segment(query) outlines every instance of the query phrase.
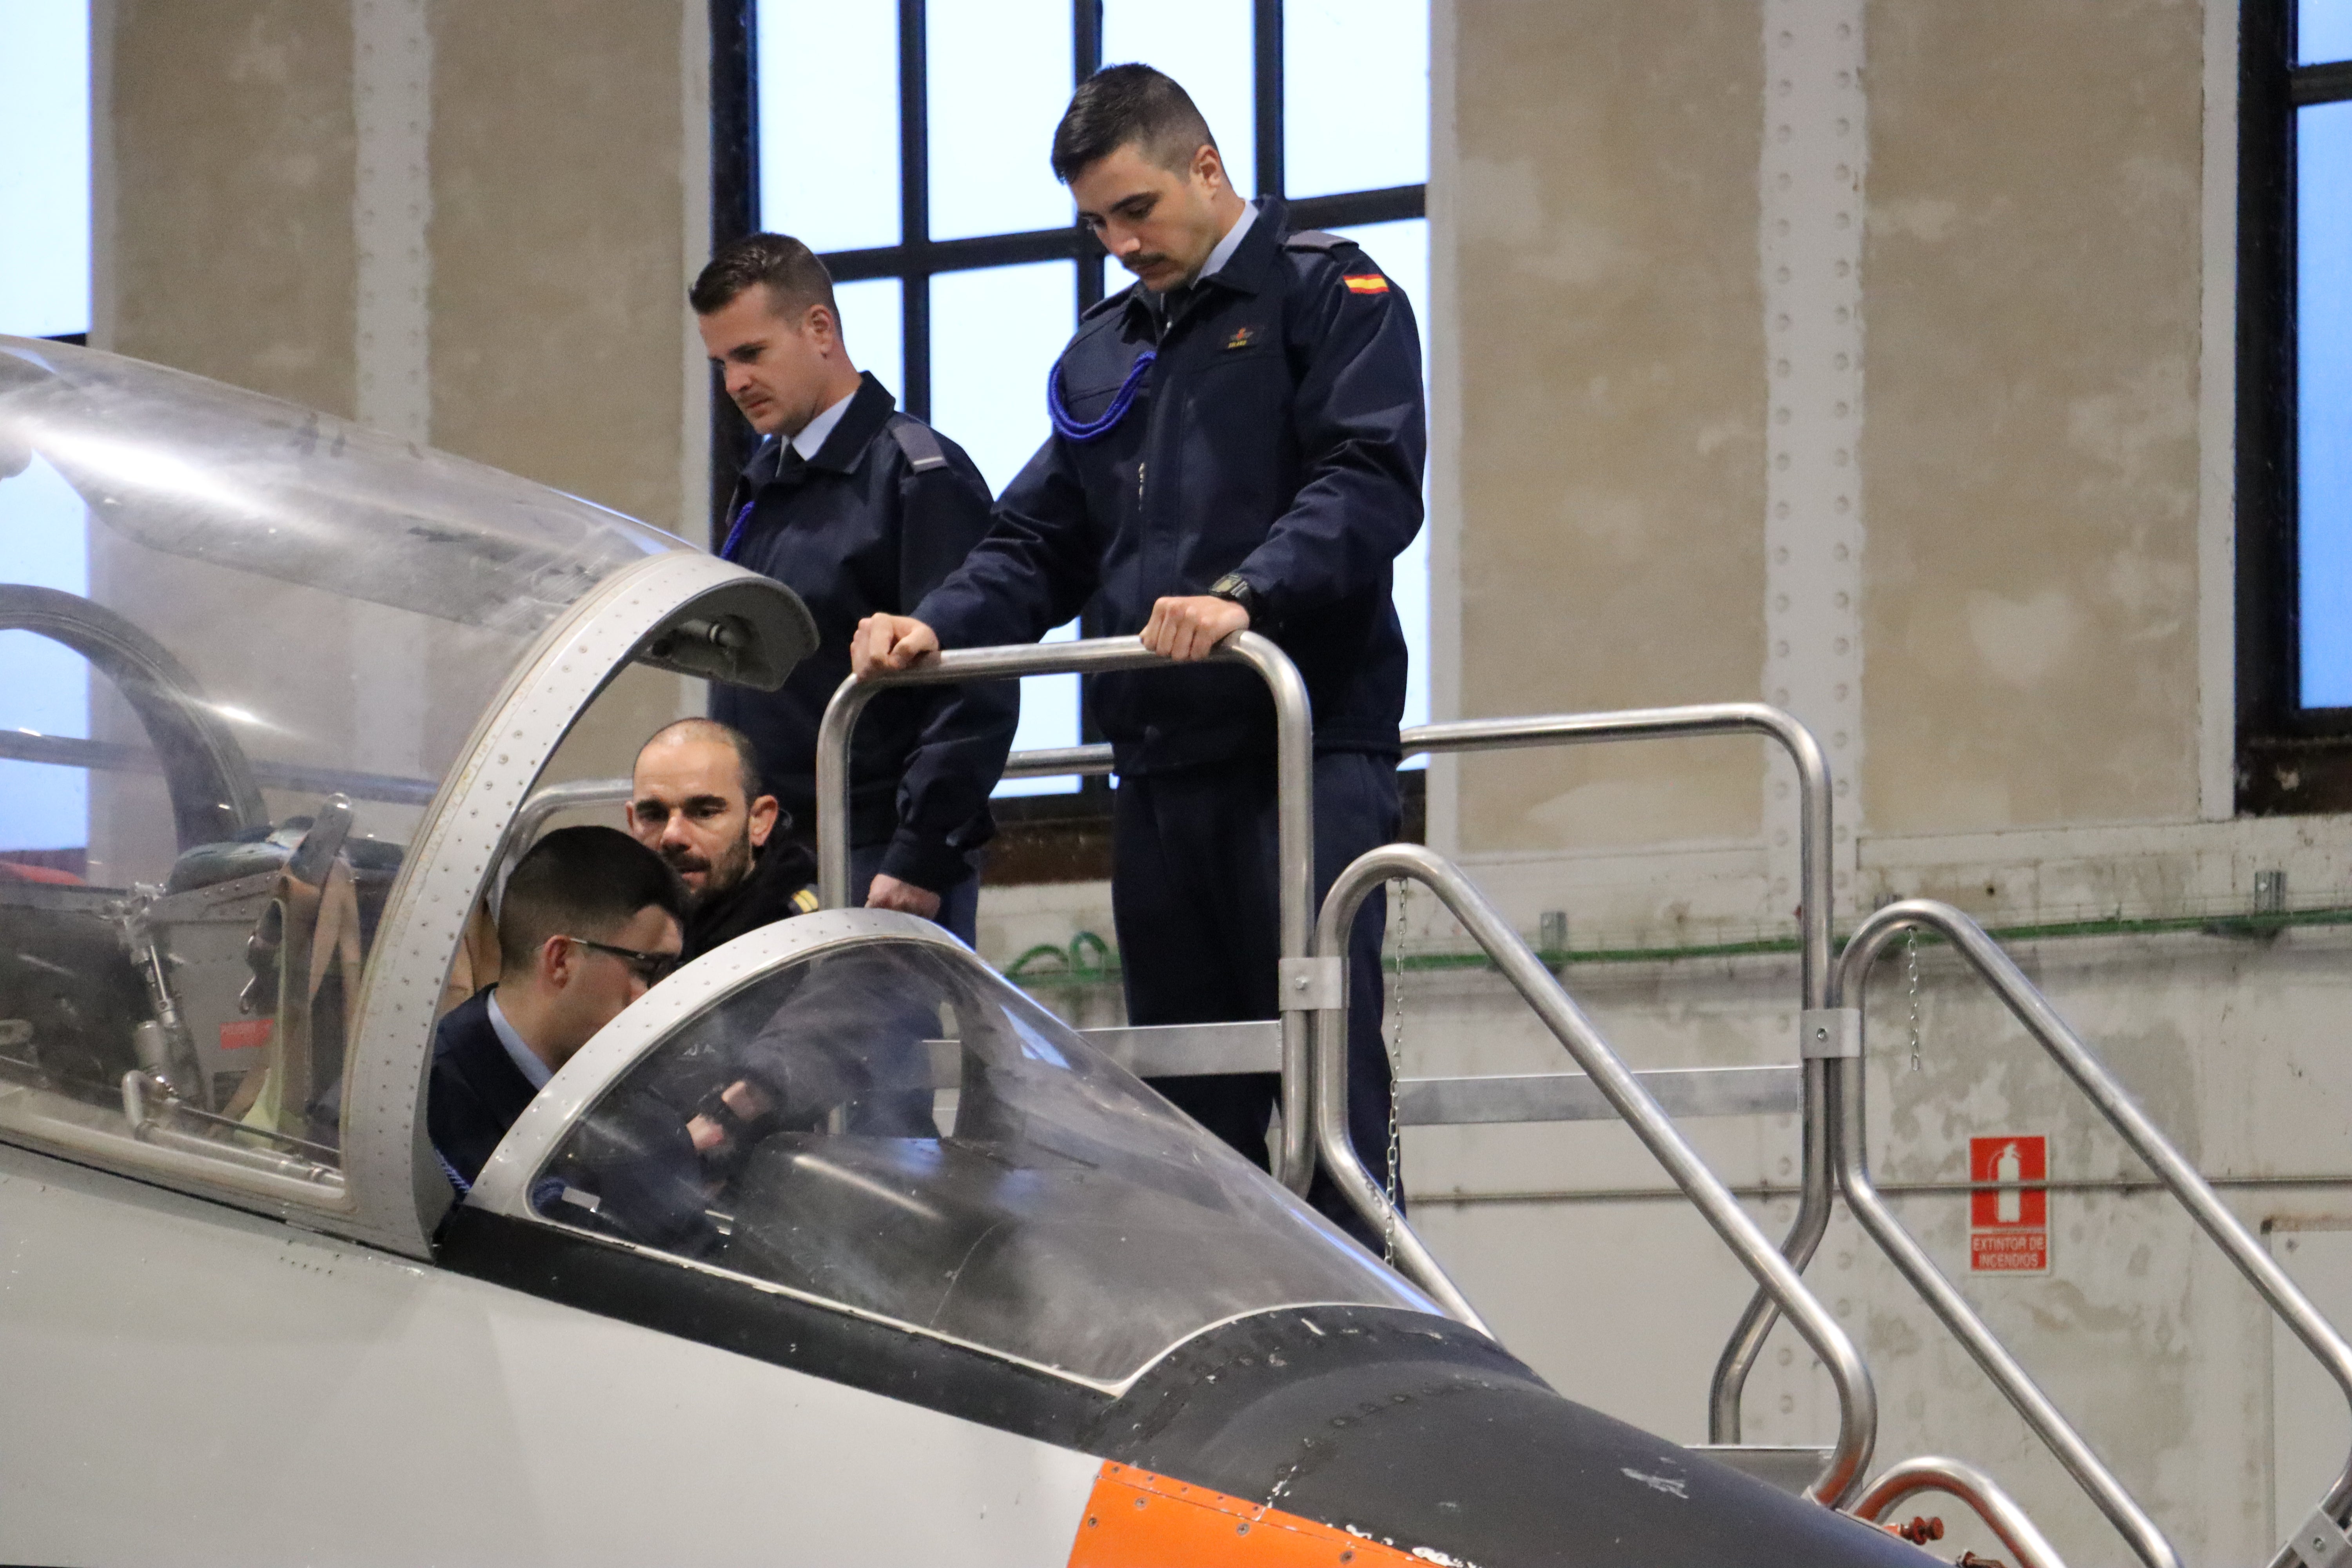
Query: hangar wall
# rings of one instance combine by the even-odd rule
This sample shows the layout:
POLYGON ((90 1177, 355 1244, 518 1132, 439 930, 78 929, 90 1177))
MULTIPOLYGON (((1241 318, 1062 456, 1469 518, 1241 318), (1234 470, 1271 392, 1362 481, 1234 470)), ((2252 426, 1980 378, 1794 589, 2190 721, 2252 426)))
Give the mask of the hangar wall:
MULTIPOLYGON (((2193 929, 2252 903, 2257 871, 2284 871, 2291 908, 2341 904, 2352 839, 2341 817, 2231 821, 2230 489, 2235 12, 2226 0, 1439 0, 1433 53, 1433 617, 1439 710, 1466 716, 1759 697, 1785 701, 1837 742, 1841 923, 1891 893, 1947 897, 1995 925, 2074 925, 2016 951, 2249 1219, 2352 1226, 2338 1032, 2346 942, 2315 926, 2265 942, 2193 929), (2092 921, 2179 916, 2191 930, 2134 936, 2092 921)), ((704 46, 698 4, 103 0, 99 343, 351 415, 692 532, 701 526, 707 390, 678 295, 704 249, 704 46)), ((2314 1457, 2272 1450, 2276 1382, 2308 1377, 2228 1275, 1976 991, 1931 950, 1922 953, 1916 1072, 1900 970, 1881 981, 1874 1162, 1948 1268, 1960 1267, 1965 1138, 2043 1131, 2053 1137, 2055 1272, 1969 1287, 2196 1560, 2267 1554, 2274 1479, 2314 1457)), ((1431 836, 1461 854, 1522 929, 1567 914, 1572 986, 1640 1066, 1787 1060, 1796 979, 1788 957, 1722 949, 1790 931, 1784 781, 1744 742, 1467 760, 1432 770, 1431 836)), ((1613 1129, 1549 1127, 1409 1134, 1408 1171, 1425 1231, 1514 1346, 1571 1393, 1686 1441, 1703 1436, 1706 1377, 1745 1292, 1729 1264, 1613 1129)), ((1934 1448, 1979 1459, 2013 1488, 2076 1562, 2116 1559, 2113 1538, 1842 1220, 1813 1270, 1880 1376, 1885 1458, 1934 1448)), ((1558 1065, 1490 973, 1422 966, 1400 983, 1407 1071, 1467 1073, 1558 1065)), ((1110 925, 1101 886, 991 889, 981 931, 994 960, 1110 925)), ((1783 1333, 1750 1384, 1748 1436, 1797 1441, 1827 1431, 1826 1387, 1783 1333)), ((1705 1145, 1781 1226, 1796 1131, 1788 1124, 1699 1123, 1705 1145)), ((614 698, 561 768, 607 773, 685 692, 652 678, 614 698)), ((343 627, 321 628, 320 679, 354 681, 354 718, 380 711, 343 627)), ((229 656, 236 608, 193 597, 190 659, 229 656)), ((1402 951, 1441 961, 1460 943, 1421 898, 1402 916, 1402 951)), ((1057 993, 1092 1021, 1117 1012, 1113 987, 1057 993)))
MULTIPOLYGON (((2339 1019, 2347 942, 2319 925, 2265 941, 2197 921, 2252 909, 2256 871, 2283 871, 2290 910, 2345 905, 2347 823, 2328 817, 2231 820, 2231 571, 2236 13, 2227 0, 1940 5, 1922 0, 1521 5, 1460 0, 1440 7, 1439 237, 1437 351, 1459 385, 1456 431, 1440 426, 1440 499, 1456 542, 1461 716, 1765 696, 1811 722, 1840 773, 1839 925, 1892 895, 1948 898, 1993 926, 2061 928, 2011 948, 2160 1121, 2274 1243, 2352 1226, 2339 1019), (1825 171, 1852 204, 1807 206, 1805 148, 1836 149, 1841 126, 1856 134, 1825 171), (1859 346, 1811 330, 1802 313, 1847 308, 1859 346), (1781 476, 1812 459, 1833 481, 1807 497, 1781 476), (1843 429, 1804 399, 1854 392, 1843 429), (1834 271, 1841 216, 1852 212, 1852 275, 1834 271), (1825 249, 1777 231, 1811 212, 1825 249), (1803 665, 1808 637, 1855 660, 1803 665), (2124 935, 2125 921, 2170 919, 2189 930, 2124 935)), ((1914 1015, 1899 950, 1873 989, 1872 1162, 1912 1225, 2195 1562, 2265 1557, 2341 1463, 2351 1426, 2244 1287, 1974 981, 1925 948, 1914 1015), (2048 1278, 1969 1279, 1964 1217, 1969 1135, 2049 1135, 2054 1265, 2048 1278), (2280 1423, 2317 1398, 2320 1436, 2280 1423)), ((1642 1067, 1786 1061, 1798 988, 1793 961, 1725 951, 1790 930, 1780 869, 1787 803, 1741 747, 1708 745, 1467 760, 1437 773, 1431 822, 1531 935, 1544 910, 1568 916, 1568 984, 1642 1067)), ((1572 1393, 1684 1440, 1703 1438, 1707 1377, 1747 1289, 1736 1268, 1617 1128, 1541 1127, 1416 1131, 1405 1152, 1423 1230, 1512 1344, 1572 1393)), ((1880 1384, 1883 1462, 1927 1450, 1976 1458, 2019 1494, 2073 1562, 2119 1560, 2121 1543, 1843 1215, 1810 1275, 1861 1342, 1880 1384)), ((1430 966, 1402 977, 1407 1072, 1531 1071, 1565 1065, 1492 974, 1430 966)), ((1748 1440, 1801 1441, 1832 1429, 1827 1385, 1784 1328, 1749 1384, 1748 1440)), ((1776 1236, 1791 1215, 1796 1131, 1789 1121, 1693 1123, 1776 1236)), ((1461 943, 1422 898, 1404 951, 1435 963, 1461 943)), ((2352 1324, 2352 1295, 2320 1305, 2352 1324)))
MULTIPOLYGON (((94 344, 292 400, 508 469, 693 537, 706 529, 707 379, 681 298, 708 246, 708 47, 701 5, 448 4, 446 0, 356 0, 329 6, 282 0, 100 0, 94 16, 99 251, 94 344)), ((316 664, 287 678, 349 687, 352 733, 333 745, 386 773, 415 773, 429 695, 393 689, 383 626, 318 626, 316 664)), ((553 764, 559 778, 625 772, 635 741, 699 698, 677 678, 632 670, 598 703, 553 764)), ((188 584, 179 626, 154 628, 197 670, 236 658, 238 618, 255 609, 188 584)), ((94 856, 137 862, 155 850, 110 849, 110 835, 155 831, 149 785, 100 780, 93 805, 94 856)), ((129 738, 131 720, 100 710, 99 733, 129 738)))

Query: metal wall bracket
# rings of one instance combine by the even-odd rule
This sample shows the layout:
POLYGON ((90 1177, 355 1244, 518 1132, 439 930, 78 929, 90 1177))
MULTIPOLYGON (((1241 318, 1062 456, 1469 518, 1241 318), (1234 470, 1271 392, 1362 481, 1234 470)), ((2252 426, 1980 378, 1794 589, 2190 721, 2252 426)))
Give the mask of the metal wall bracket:
POLYGON ((2352 1568, 2352 1537, 2323 1509, 2315 1510, 2298 1528, 2289 1544, 2306 1568, 2352 1568))
POLYGON ((1801 1059, 1858 1058, 1862 1053, 1861 1011, 1856 1007, 1804 1010, 1800 1014, 1801 1059))
POLYGON ((1346 1006, 1346 973, 1344 958, 1335 957, 1284 958, 1279 961, 1278 978, 1279 1006, 1283 1012, 1336 1010, 1346 1006))

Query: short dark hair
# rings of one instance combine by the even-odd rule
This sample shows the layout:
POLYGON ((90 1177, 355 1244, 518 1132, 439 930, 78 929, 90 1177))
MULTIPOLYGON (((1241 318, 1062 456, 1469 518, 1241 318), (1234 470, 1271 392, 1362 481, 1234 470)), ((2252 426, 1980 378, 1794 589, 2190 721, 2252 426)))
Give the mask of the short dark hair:
POLYGON ((548 938, 562 933, 593 941, 608 939, 646 908, 658 908, 684 925, 688 899, 683 883, 660 856, 624 832, 604 826, 577 826, 548 833, 523 856, 507 883, 499 906, 498 931, 502 964, 510 973, 527 971, 548 938))
POLYGON ((1182 171, 1202 145, 1217 146, 1204 117, 1183 89, 1170 77, 1146 64, 1120 64, 1101 68, 1078 86, 1055 132, 1050 161, 1055 176, 1066 185, 1090 165, 1126 145, 1135 145, 1142 155, 1164 169, 1182 171))
POLYGON ((802 242, 791 237, 765 232, 746 236, 721 247, 701 271, 689 292, 690 304, 698 315, 709 315, 724 309, 752 286, 764 284, 771 291, 771 302, 780 315, 797 317, 812 305, 822 304, 839 318, 831 275, 820 259, 802 242))
POLYGON ((698 716, 677 720, 656 731, 640 746, 639 755, 661 741, 677 735, 719 741, 730 746, 736 755, 740 783, 746 805, 768 792, 755 745, 742 731, 718 721, 698 716))

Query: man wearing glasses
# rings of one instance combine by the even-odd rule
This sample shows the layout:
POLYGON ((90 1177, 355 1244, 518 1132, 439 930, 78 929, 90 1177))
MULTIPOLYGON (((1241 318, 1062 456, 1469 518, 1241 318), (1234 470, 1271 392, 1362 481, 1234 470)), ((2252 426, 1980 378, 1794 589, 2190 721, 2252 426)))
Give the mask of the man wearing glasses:
POLYGON ((684 886, 660 856, 621 831, 603 826, 575 826, 547 834, 522 858, 507 884, 498 916, 501 978, 447 1014, 437 1026, 427 1105, 428 1135, 453 1184, 463 1194, 537 1092, 589 1039, 678 963, 688 900, 684 886))

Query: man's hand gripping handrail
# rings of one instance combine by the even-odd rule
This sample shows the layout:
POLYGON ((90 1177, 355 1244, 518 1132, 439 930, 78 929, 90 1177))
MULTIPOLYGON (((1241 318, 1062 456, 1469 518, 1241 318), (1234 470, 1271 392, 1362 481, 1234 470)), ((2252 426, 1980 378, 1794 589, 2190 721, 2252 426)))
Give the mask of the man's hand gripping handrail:
MULTIPOLYGON (((1094 673, 1180 668, 1179 662, 1149 650, 1138 636, 938 652, 922 623, 893 619, 921 630, 914 658, 902 668, 871 658, 868 632, 862 626, 856 658, 863 674, 854 674, 837 689, 820 724, 816 758, 817 834, 820 901, 824 908, 839 908, 847 902, 850 858, 848 829, 850 737, 863 707, 884 689, 1055 673, 1094 673)), ((1288 658, 1269 638, 1244 629, 1222 640, 1206 662, 1245 664, 1265 681, 1276 707, 1279 953, 1285 969, 1297 968, 1308 957, 1313 931, 1313 749, 1311 708, 1303 680, 1288 658)), ((1275 1174, 1289 1190, 1304 1195, 1313 1171, 1308 1010, 1286 991, 1281 994, 1283 1138, 1275 1174)))

